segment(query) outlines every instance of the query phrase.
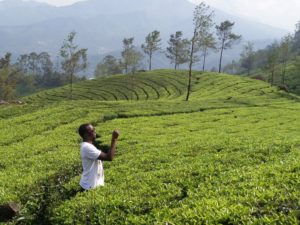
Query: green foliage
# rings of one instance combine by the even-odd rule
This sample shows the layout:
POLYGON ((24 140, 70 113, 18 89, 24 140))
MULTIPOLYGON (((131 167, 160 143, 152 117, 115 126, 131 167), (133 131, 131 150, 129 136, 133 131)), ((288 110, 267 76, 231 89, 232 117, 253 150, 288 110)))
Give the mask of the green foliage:
POLYGON ((16 94, 16 88, 18 80, 19 72, 18 70, 11 65, 11 54, 7 53, 4 57, 0 59, 0 100, 10 100, 14 98, 16 94))
POLYGON ((203 63, 202 69, 204 72, 205 68, 206 58, 208 56, 209 52, 209 50, 213 50, 215 51, 217 47, 216 48, 217 44, 216 41, 212 33, 208 32, 201 34, 201 37, 202 35, 200 46, 201 51, 202 49, 203 63))
POLYGON ((11 53, 6 53, 4 57, 0 59, 0 69, 3 69, 8 67, 11 66, 11 53))
POLYGON ((191 91, 192 85, 191 87, 192 70, 193 64, 198 61, 199 61, 199 57, 195 54, 199 51, 201 46, 202 46, 201 42, 203 41, 203 36, 207 36, 210 32, 211 27, 213 26, 213 22, 212 19, 214 15, 214 13, 210 8, 210 7, 203 2, 202 2, 196 6, 194 10, 193 22, 194 26, 193 36, 191 40, 189 55, 189 81, 187 87, 187 91, 186 100, 188 102, 191 91))
POLYGON ((74 76, 79 72, 83 70, 87 67, 87 49, 78 49, 78 45, 75 45, 74 41, 76 34, 74 31, 70 33, 69 34, 66 40, 64 40, 63 44, 60 50, 60 54, 63 58, 62 64, 62 68, 65 74, 65 75, 69 77, 70 85, 70 99, 72 99, 73 85, 74 76))
MULTIPOLYGON (((53 61, 52 63, 51 56, 46 52, 38 53, 33 52, 29 54, 24 54, 19 57, 17 62, 15 66, 20 70, 22 74, 19 78, 20 78, 16 89, 19 96, 24 96, 33 93, 42 89, 58 87, 68 83, 66 76, 54 70, 53 65, 53 61)), ((75 77, 74 80, 78 80, 75 77)))
POLYGON ((143 58, 143 57, 142 53, 135 49, 135 47, 133 44, 134 39, 133 37, 131 38, 124 38, 123 41, 123 50, 121 54, 123 59, 122 63, 126 74, 130 73, 134 74, 138 69, 140 66, 141 61, 143 58))
POLYGON ((286 73, 287 63, 290 57, 292 48, 293 38, 290 34, 282 38, 279 49, 280 53, 279 54, 280 62, 282 65, 282 84, 285 85, 286 75, 286 73))
POLYGON ((255 58, 254 45, 253 43, 249 42, 245 45, 244 44, 243 50, 241 54, 241 66, 247 70, 247 74, 249 77, 250 73, 250 72, 253 67, 255 58))
POLYGON ((297 22, 295 27, 296 27, 294 34, 294 36, 292 46, 292 51, 296 53, 297 54, 299 54, 300 52, 300 21, 297 22))
POLYGON ((115 76, 86 81, 75 85, 73 101, 68 101, 68 96, 63 95, 69 88, 61 88, 49 90, 23 99, 32 103, 21 106, 0 107, 0 124, 2 128, 0 134, 0 162, 0 204, 13 201, 22 203, 22 213, 11 223, 32 224, 221 224, 298 224, 297 213, 299 209, 299 170, 300 166, 299 141, 299 127, 298 112, 300 108, 299 97, 282 92, 264 82, 242 77, 213 73, 194 72, 192 78, 193 86, 190 101, 184 101, 188 71, 158 70, 145 73, 138 73, 133 76, 115 76), (78 185, 81 165, 79 154, 79 137, 77 133, 78 126, 86 122, 92 122, 99 132, 101 145, 109 144, 112 129, 119 128, 121 132, 115 162, 105 164, 105 186, 88 192, 80 193, 78 185))
POLYGON ((11 54, 7 53, 4 57, 0 59, 1 88, 1 94, 0 99, 8 100, 12 101, 19 97, 25 96, 35 92, 64 85, 70 83, 71 88, 74 83, 85 79, 75 76, 77 72, 79 72, 86 67, 86 49, 77 50, 78 47, 73 43, 75 36, 75 31, 69 34, 68 40, 65 40, 60 52, 64 58, 62 65, 64 73, 60 72, 58 64, 54 70, 53 63, 49 54, 50 53, 44 52, 39 53, 33 52, 26 54, 20 55, 15 64, 11 64, 11 54))
POLYGON ((107 76, 117 74, 121 74, 122 72, 122 66, 120 62, 113 56, 112 55, 108 55, 106 56, 105 56, 101 63, 98 64, 95 71, 94 76, 96 77, 107 76))
POLYGON ((48 52, 42 52, 38 54, 34 52, 31 52, 33 53, 21 55, 18 60, 17 65, 19 69, 21 69, 24 74, 29 75, 40 77, 40 79, 45 77, 53 72, 53 63, 50 56, 48 52))
POLYGON ((168 58, 171 60, 171 63, 174 63, 175 67, 175 71, 181 64, 187 63, 189 60, 189 53, 190 41, 187 39, 182 39, 182 35, 183 35, 181 31, 177 31, 175 34, 171 34, 170 37, 169 42, 168 40, 169 47, 167 47, 166 56, 168 58))
MULTIPOLYGON (((245 74, 249 75, 250 67, 252 71, 251 76, 255 77, 259 77, 267 81, 273 85, 275 85, 293 93, 300 94, 300 83, 299 72, 297 64, 298 57, 300 52, 300 28, 299 23, 296 23, 296 29, 294 34, 288 34, 283 37, 279 42, 275 41, 269 45, 264 49, 261 49, 254 52, 250 51, 248 53, 252 56, 248 59, 246 48, 241 55, 237 69, 233 72, 236 74, 245 74), (244 68, 247 69, 245 72, 244 68)), ((230 65, 225 66, 230 68, 230 65)))
POLYGON ((156 30, 154 30, 154 31, 148 34, 145 39, 145 44, 142 44, 141 48, 143 49, 144 53, 148 55, 149 57, 149 71, 151 71, 152 67, 152 59, 153 55, 156 51, 161 50, 161 46, 160 48, 161 43, 160 32, 156 30))
POLYGON ((219 69, 219 73, 221 72, 222 64, 223 51, 232 47, 232 45, 241 39, 241 35, 237 35, 231 32, 234 25, 234 22, 231 22, 227 20, 224 21, 220 23, 221 24, 216 26, 217 34, 220 44, 220 56, 219 69))

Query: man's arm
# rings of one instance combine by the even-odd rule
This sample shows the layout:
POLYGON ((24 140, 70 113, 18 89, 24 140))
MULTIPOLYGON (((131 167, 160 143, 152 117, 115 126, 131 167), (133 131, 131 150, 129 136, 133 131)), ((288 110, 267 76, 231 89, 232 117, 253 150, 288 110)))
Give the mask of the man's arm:
POLYGON ((114 157, 115 153, 117 140, 119 136, 119 132, 118 130, 114 130, 112 134, 111 147, 109 152, 107 153, 101 152, 100 156, 98 158, 99 160, 106 161, 112 161, 114 157))

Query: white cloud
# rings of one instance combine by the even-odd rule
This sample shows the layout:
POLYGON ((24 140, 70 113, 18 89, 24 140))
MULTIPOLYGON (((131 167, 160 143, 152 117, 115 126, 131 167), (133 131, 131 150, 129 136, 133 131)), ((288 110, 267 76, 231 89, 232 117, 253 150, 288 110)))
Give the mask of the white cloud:
MULTIPOLYGON (((81 1, 85 1, 83 0, 33 0, 39 2, 44 2, 52 5, 61 6, 70 5, 77 2, 81 1)), ((28 1, 33 1, 31 0, 25 0, 28 1)))
MULTIPOLYGON (((211 6, 222 10, 231 13, 238 15, 245 16, 249 18, 260 22, 265 24, 269 24, 276 27, 280 27, 293 32, 295 25, 300 19, 299 11, 300 11, 300 0, 205 0, 206 3, 211 6)), ((195 3, 200 3, 202 0, 189 0, 195 3)))

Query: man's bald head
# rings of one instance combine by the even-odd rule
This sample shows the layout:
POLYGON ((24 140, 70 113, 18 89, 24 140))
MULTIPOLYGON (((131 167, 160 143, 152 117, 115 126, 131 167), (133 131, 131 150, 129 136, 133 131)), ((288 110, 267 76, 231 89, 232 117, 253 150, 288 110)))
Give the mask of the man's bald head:
POLYGON ((87 123, 88 124, 84 124, 80 125, 79 129, 78 130, 79 135, 84 139, 85 138, 90 134, 91 129, 94 129, 90 127, 92 127, 92 125, 87 123))

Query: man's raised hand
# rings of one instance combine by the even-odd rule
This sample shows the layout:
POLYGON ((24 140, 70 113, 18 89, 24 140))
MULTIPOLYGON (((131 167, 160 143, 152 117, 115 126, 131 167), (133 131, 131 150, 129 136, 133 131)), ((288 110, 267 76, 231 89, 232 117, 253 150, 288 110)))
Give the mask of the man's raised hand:
POLYGON ((114 130, 112 133, 112 138, 113 140, 117 140, 119 136, 120 132, 118 130, 114 130))

